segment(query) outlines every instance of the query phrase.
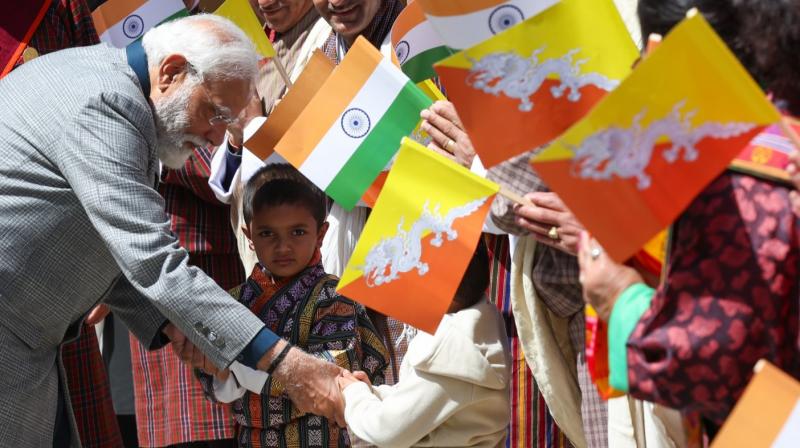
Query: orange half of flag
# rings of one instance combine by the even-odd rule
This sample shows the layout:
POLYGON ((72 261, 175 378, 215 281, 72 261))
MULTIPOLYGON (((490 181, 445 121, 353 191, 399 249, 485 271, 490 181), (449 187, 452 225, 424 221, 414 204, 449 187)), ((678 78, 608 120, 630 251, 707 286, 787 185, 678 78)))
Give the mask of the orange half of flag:
POLYGON ((569 208, 617 262, 624 262, 656 235, 669 226, 702 189, 706 187, 750 141, 768 125, 781 119, 764 94, 700 14, 676 26, 656 50, 641 62, 623 84, 606 97, 583 119, 532 161, 533 168, 551 189, 558 193, 569 208))
POLYGON ((265 160, 273 154, 276 145, 299 116, 333 71, 334 65, 320 50, 316 50, 306 66, 292 87, 275 107, 264 124, 243 144, 246 148, 261 159, 265 160))
POLYGON ((612 0, 563 0, 545 11, 482 43, 445 59, 434 66, 450 99, 454 104, 484 166, 489 167, 548 143, 560 135, 581 118, 628 74, 638 52, 612 0))

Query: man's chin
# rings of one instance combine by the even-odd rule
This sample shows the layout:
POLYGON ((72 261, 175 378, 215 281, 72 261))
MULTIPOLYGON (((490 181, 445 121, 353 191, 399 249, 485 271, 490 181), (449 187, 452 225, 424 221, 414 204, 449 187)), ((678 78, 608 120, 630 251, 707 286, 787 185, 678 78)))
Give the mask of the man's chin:
POLYGON ((178 169, 182 168, 192 153, 194 148, 187 144, 180 148, 163 148, 159 150, 159 159, 164 166, 171 169, 178 169))

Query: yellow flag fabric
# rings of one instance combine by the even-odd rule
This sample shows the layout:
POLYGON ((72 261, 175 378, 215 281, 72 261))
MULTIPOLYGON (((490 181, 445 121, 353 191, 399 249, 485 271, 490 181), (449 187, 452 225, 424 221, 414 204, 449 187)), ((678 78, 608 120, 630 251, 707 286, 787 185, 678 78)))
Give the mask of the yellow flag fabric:
POLYGON ((619 84, 630 72, 638 52, 612 0, 563 0, 543 12, 481 43, 434 64, 449 98, 453 102, 483 164, 489 167, 552 141, 585 115, 600 99, 619 84))
POLYGON ((616 261, 624 261, 662 230, 668 227, 697 194, 765 127, 780 120, 780 116, 761 90, 699 13, 678 25, 617 89, 607 96, 581 121, 532 161, 533 167, 551 189, 559 194, 576 216, 599 241, 616 261))
POLYGON ((247 0, 225 0, 223 4, 213 13, 227 18, 241 28, 254 43, 258 52, 266 58, 271 58, 275 56, 275 51, 270 41, 267 37, 255 13, 247 0))
POLYGON ((339 283, 338 292, 367 306, 430 333, 435 332, 439 322, 448 308, 480 237, 484 220, 499 186, 479 176, 405 137, 396 160, 339 283))

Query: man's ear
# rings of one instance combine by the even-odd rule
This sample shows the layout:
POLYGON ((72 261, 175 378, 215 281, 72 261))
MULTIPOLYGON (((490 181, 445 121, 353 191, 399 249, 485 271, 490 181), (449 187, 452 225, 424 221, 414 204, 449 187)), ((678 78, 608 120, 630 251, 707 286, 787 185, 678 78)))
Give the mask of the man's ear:
POLYGON ((317 247, 321 247, 322 244, 325 236, 329 228, 329 224, 326 220, 320 228, 318 233, 317 242, 317 247))
POLYGON ((249 248, 252 250, 255 250, 253 241, 252 240, 249 225, 242 225, 241 229, 248 241, 249 248))
POLYGON ((164 58, 158 68, 158 84, 157 88, 162 92, 166 91, 174 83, 182 81, 187 75, 189 67, 188 62, 185 57, 179 54, 171 54, 164 58))

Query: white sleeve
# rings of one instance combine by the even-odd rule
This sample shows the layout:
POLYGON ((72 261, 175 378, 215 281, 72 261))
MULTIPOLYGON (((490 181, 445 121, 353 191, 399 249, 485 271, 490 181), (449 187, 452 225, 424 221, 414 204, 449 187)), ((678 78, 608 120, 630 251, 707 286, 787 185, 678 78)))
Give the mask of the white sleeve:
POLYGON ((232 374, 231 377, 235 377, 239 384, 244 389, 254 393, 261 394, 269 375, 265 372, 248 367, 236 361, 234 361, 229 368, 232 374))
POLYGON ((239 385, 233 375, 229 375, 224 382, 215 376, 213 378, 213 395, 216 400, 223 403, 230 403, 243 397, 245 393, 245 389, 239 385))
MULTIPOLYGON (((226 133, 223 144, 218 147, 213 156, 210 167, 209 185, 217 198, 221 202, 227 204, 231 203, 233 193, 236 189, 238 185, 246 183, 253 174, 266 163, 261 160, 246 148, 242 149, 242 159, 238 169, 237 173, 233 173, 229 176, 232 180, 231 184, 227 187, 223 184, 227 174, 227 166, 226 159, 230 151, 228 140, 228 134, 226 133)), ((254 117, 244 129, 244 137, 245 141, 253 135, 266 121, 266 117, 254 117)), ((286 161, 281 158, 273 163, 279 163, 286 161)))
POLYGON ((224 183, 224 179, 226 178, 227 170, 226 158, 229 152, 228 140, 226 135, 224 141, 213 154, 210 166, 210 173, 208 182, 211 189, 219 201, 226 204, 231 204, 232 192, 234 191, 235 179, 227 189, 224 183))
POLYGON ((416 375, 410 375, 388 389, 382 387, 379 398, 369 386, 363 383, 354 383, 343 390, 345 402, 345 419, 351 431, 361 440, 371 444, 383 447, 410 447, 433 431, 459 409, 459 403, 451 398, 471 395, 471 388, 468 384, 442 378, 442 382, 429 380, 416 375), (450 382, 453 390, 445 390, 444 382, 450 382))

